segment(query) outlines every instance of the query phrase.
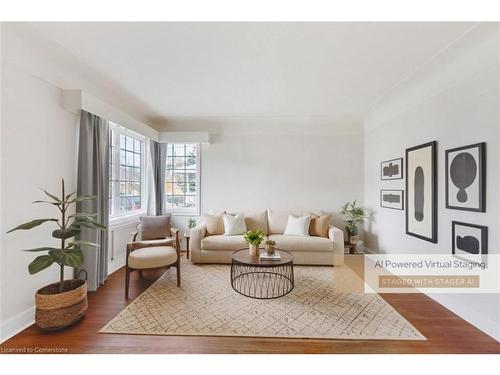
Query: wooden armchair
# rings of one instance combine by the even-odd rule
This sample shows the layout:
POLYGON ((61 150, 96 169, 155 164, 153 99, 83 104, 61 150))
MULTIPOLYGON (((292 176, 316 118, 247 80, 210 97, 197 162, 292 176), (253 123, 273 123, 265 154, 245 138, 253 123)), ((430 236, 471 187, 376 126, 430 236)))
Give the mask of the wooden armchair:
POLYGON ((162 238, 144 239, 142 235, 148 232, 141 226, 145 225, 141 219, 141 224, 138 228, 137 232, 132 233, 130 242, 127 243, 126 264, 125 269, 126 273, 125 278, 125 298, 128 299, 129 291, 130 273, 136 270, 138 270, 142 278, 142 270, 149 269, 166 268, 167 270, 171 267, 176 267, 177 273, 177 286, 180 286, 181 279, 180 272, 180 247, 179 230, 175 228, 165 231, 166 236, 162 238))

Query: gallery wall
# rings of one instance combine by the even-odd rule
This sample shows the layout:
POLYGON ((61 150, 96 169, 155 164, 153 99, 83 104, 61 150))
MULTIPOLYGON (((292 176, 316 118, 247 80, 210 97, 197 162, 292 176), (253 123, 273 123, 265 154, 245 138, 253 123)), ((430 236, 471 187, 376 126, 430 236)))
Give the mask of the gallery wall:
MULTIPOLYGON (((487 226, 489 230, 489 253, 498 254, 500 243, 500 198, 497 193, 500 188, 500 179, 498 172, 500 165, 499 143, 500 139, 500 33, 497 25, 482 25, 424 66, 383 99, 370 113, 365 124, 365 204, 373 214, 365 228, 365 244, 372 252, 387 253, 452 253, 452 220, 487 226), (405 211, 380 207, 380 189, 405 189, 405 180, 380 181, 380 162, 390 159, 405 157, 405 149, 431 141, 437 141, 437 212, 438 220, 436 244, 419 239, 405 234, 405 211), (445 150, 480 142, 487 142, 487 160, 486 213, 449 209, 445 208, 445 150)), ((463 295, 450 294, 446 295, 433 294, 434 299, 493 336, 500 340, 500 298, 499 294, 463 295)))

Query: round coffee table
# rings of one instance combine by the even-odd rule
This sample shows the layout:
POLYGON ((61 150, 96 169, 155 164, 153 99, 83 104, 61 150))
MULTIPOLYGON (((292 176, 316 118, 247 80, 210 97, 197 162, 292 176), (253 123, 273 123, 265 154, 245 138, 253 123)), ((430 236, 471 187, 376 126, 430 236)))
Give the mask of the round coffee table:
POLYGON ((257 257, 250 256, 248 248, 236 251, 232 254, 231 275, 231 286, 237 292, 245 296, 258 299, 272 299, 284 296, 292 291, 294 287, 293 256, 288 251, 277 249, 282 259, 276 260, 268 260, 257 257))

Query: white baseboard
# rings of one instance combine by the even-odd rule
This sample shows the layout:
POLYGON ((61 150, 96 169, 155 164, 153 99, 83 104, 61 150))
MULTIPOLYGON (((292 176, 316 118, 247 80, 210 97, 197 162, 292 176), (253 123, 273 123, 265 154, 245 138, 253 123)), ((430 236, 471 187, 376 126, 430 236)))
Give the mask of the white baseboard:
POLYGON ((20 332, 34 323, 35 306, 33 306, 19 313, 13 317, 2 322, 0 328, 0 344, 4 342, 15 335, 20 332))

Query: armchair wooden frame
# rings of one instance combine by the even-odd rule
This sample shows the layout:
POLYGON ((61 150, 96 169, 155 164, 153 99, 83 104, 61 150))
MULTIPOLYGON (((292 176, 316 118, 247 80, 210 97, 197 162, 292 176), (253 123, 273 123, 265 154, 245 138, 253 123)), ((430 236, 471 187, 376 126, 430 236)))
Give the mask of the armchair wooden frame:
POLYGON ((176 267, 177 275, 177 286, 179 287, 181 282, 180 267, 180 248, 179 229, 175 228, 171 228, 171 234, 173 238, 167 238, 163 241, 156 241, 153 243, 147 243, 147 241, 137 241, 138 232, 132 233, 130 241, 127 244, 125 271, 125 298, 128 299, 129 293, 130 273, 137 270, 141 278, 143 269, 136 269, 129 266, 129 257, 130 253, 141 248, 152 247, 171 246, 175 248, 177 255, 177 260, 173 263, 152 268, 146 268, 146 270, 155 269, 166 268, 166 271, 172 267, 176 267))

